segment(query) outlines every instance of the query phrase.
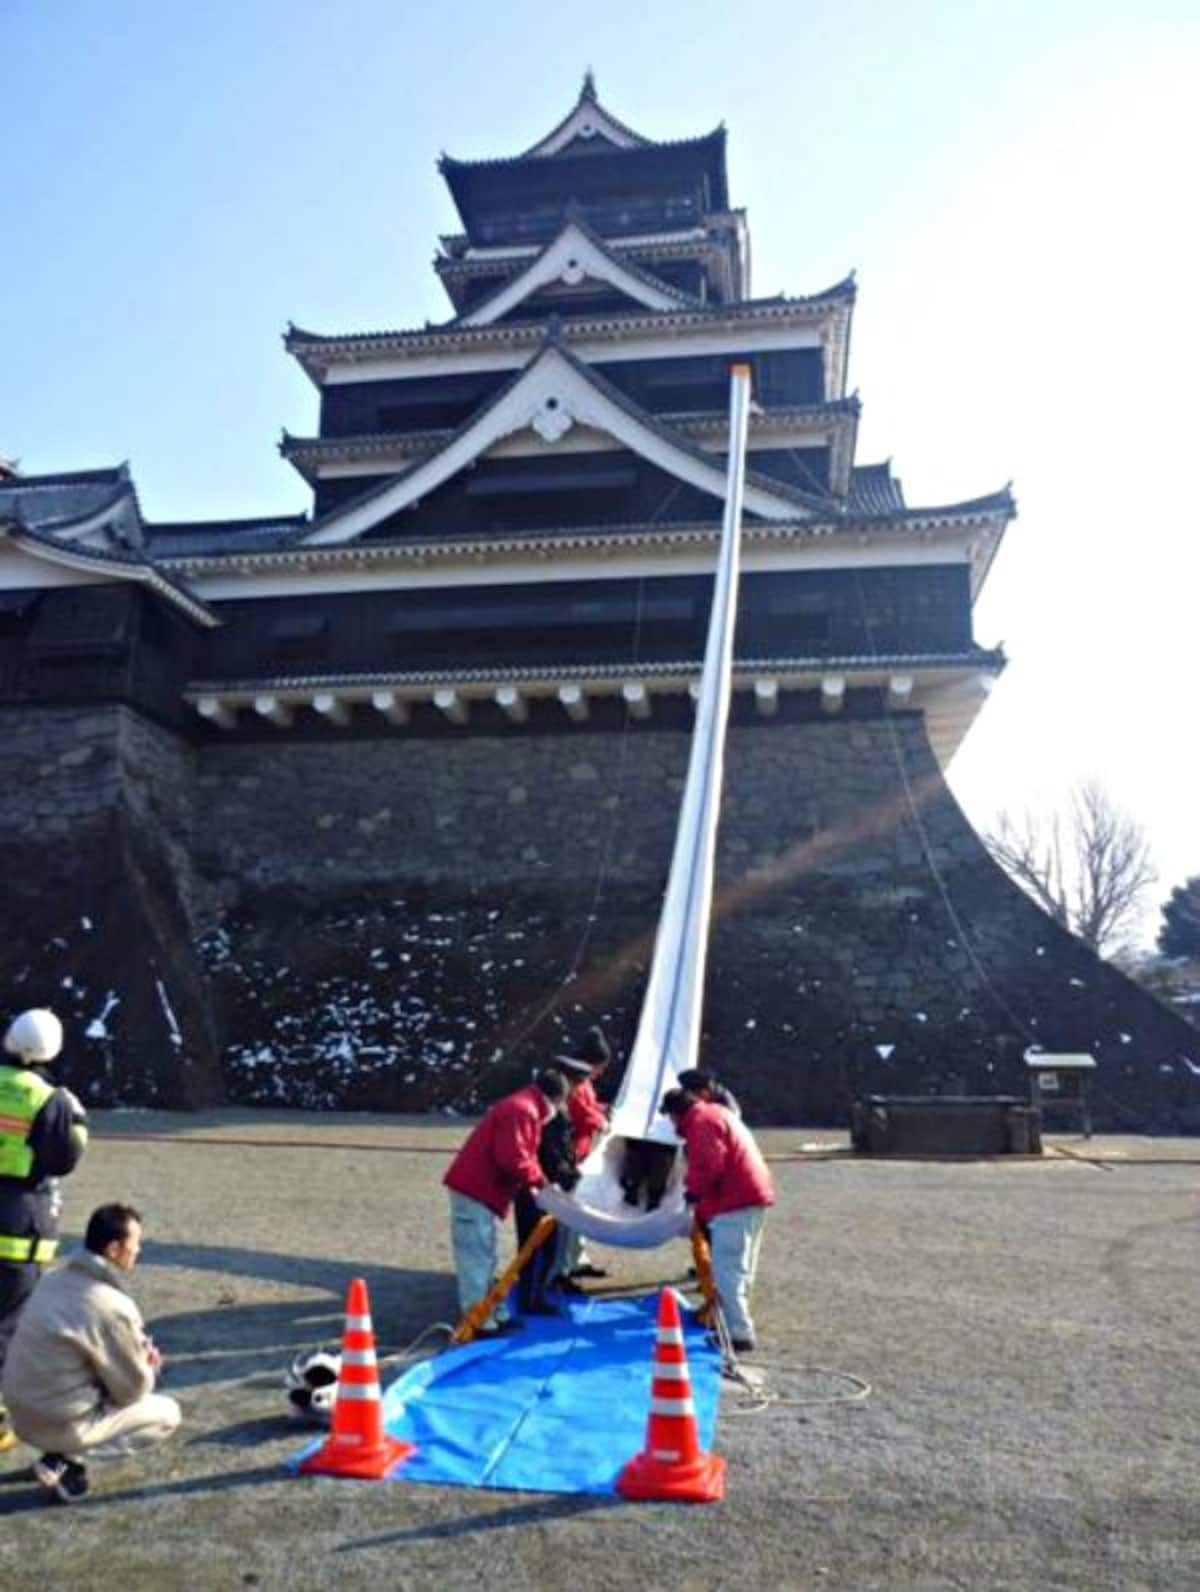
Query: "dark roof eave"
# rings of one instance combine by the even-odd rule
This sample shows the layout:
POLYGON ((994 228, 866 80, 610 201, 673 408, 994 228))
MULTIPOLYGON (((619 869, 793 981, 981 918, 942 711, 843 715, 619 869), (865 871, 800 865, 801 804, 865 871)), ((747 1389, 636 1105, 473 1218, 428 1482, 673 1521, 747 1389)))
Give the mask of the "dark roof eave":
MULTIPOLYGON (((177 555, 163 562, 186 569, 200 567, 218 569, 229 561, 247 558, 268 563, 284 563, 376 559, 381 561, 398 554, 426 562, 431 556, 470 552, 516 553, 525 547, 541 546, 562 551, 568 544, 580 547, 605 543, 672 545, 709 543, 720 536, 721 524, 715 521, 674 525, 637 522, 619 526, 568 526, 509 532, 499 536, 492 532, 436 540, 397 537, 324 544, 294 543, 273 548, 257 548, 218 554, 177 555)), ((758 521, 744 531, 748 541, 768 540, 787 531, 814 541, 838 532, 903 531, 942 527, 953 530, 956 521, 972 518, 992 519, 1000 530, 1016 510, 1009 496, 1007 509, 994 507, 1004 494, 973 500, 970 514, 950 509, 912 510, 890 516, 840 515, 791 523, 758 521)))
MULTIPOLYGON (((965 652, 942 653, 806 654, 760 657, 735 657, 732 664, 734 674, 795 671, 876 670, 883 668, 977 668, 999 673, 1008 665, 1002 649, 975 649, 965 652)), ((424 686, 445 684, 448 674, 444 667, 438 670, 366 671, 352 674, 269 676, 224 680, 195 680, 188 683, 185 694, 190 698, 208 695, 250 694, 271 685, 281 689, 364 689, 390 683, 424 686)), ((456 683, 513 680, 583 679, 600 674, 629 674, 630 663, 611 659, 599 659, 555 665, 498 665, 494 668, 472 667, 451 671, 456 683)), ((696 672, 702 665, 701 657, 638 662, 637 673, 650 679, 696 672)))
MULTIPOLYGON (((851 305, 857 293, 853 276, 815 294, 792 298, 774 298, 664 311, 641 310, 625 315, 564 318, 562 331, 585 337, 589 330, 630 329, 633 322, 640 322, 652 330, 685 317, 698 323, 726 320, 785 319, 788 312, 818 309, 841 302, 851 305)), ((340 349, 359 350, 370 344, 378 344, 382 353, 395 346, 496 341, 535 341, 537 332, 545 330, 542 322, 499 323, 480 327, 462 327, 454 320, 435 327, 384 330, 343 334, 318 334, 291 326, 284 336, 285 349, 303 359, 305 352, 323 352, 328 356, 340 349)))
MULTIPOLYGON (((614 145, 599 156, 592 154, 577 157, 565 156, 560 152, 541 156, 528 153, 510 156, 461 159, 443 152, 438 161, 438 171, 448 178, 452 174, 527 168, 532 163, 555 162, 560 163, 565 159, 578 158, 593 162, 606 156, 644 156, 658 152, 715 149, 723 152, 727 139, 727 129, 722 122, 707 133, 683 139, 654 141, 644 139, 634 148, 624 148, 614 145)), ((557 128, 545 137, 552 137, 557 128)))

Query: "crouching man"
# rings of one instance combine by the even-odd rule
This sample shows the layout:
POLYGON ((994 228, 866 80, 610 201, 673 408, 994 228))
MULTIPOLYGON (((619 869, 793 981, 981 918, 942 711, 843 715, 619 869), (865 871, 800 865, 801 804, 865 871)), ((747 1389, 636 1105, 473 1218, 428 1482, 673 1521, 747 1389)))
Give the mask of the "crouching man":
POLYGON ((770 1173, 745 1123, 726 1107, 701 1099, 685 1088, 675 1088, 666 1094, 659 1109, 671 1120, 686 1149, 687 1167, 685 1197, 699 1223, 710 1231, 713 1278, 735 1351, 749 1353, 755 1349, 755 1330, 750 1308, 766 1211, 775 1201, 770 1173))
POLYGON ((41 1278, 20 1317, 4 1366, 3 1393, 14 1429, 23 1441, 44 1451, 32 1469, 53 1502, 72 1502, 88 1493, 88 1474, 82 1458, 119 1458, 167 1439, 180 1423, 180 1408, 173 1399, 153 1392, 162 1357, 146 1333, 139 1310, 126 1289, 140 1251, 143 1219, 129 1204, 107 1204, 94 1211, 87 1225, 84 1249, 41 1278))
MULTIPOLYGON (((531 1085, 494 1103, 460 1149, 442 1180, 449 1193, 452 1244, 460 1307, 464 1314, 489 1294, 497 1278, 498 1223, 506 1218, 516 1198, 524 1192, 531 1194, 547 1181, 537 1154, 543 1128, 567 1100, 568 1086, 562 1074, 552 1068, 541 1071, 531 1085)), ((481 1326, 476 1336, 491 1338, 514 1327, 503 1304, 481 1326)))

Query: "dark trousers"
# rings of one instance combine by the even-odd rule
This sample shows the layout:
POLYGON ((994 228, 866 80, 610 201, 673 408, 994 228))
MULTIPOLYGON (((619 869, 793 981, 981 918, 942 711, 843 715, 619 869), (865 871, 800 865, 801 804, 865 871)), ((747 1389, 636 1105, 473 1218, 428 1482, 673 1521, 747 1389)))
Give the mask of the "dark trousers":
MULTIPOLYGON (((556 1249, 554 1234, 535 1250, 519 1276, 517 1284, 517 1307, 519 1313, 527 1313, 532 1306, 544 1305, 547 1286, 551 1277, 556 1249)), ((518 1247, 530 1236, 543 1214, 529 1191, 524 1190, 515 1197, 514 1212, 518 1247)))
POLYGON ((0 1372, 2 1372, 9 1344, 15 1331, 20 1313, 39 1279, 43 1268, 35 1263, 15 1264, 0 1261, 0 1372))
POLYGON ((661 1202, 670 1176, 676 1152, 675 1147, 650 1140, 626 1138, 620 1178, 626 1204, 640 1205, 643 1186, 645 1191, 645 1207, 648 1211, 656 1209, 661 1202))

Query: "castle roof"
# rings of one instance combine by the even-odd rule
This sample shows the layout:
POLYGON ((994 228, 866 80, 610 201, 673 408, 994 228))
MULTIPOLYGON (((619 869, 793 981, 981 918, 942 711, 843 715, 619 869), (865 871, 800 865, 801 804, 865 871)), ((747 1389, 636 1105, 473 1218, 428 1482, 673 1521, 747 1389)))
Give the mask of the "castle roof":
POLYGON ((511 278, 461 314, 450 324, 465 327, 493 324, 541 289, 556 285, 576 286, 586 280, 600 280, 625 294, 642 309, 665 310, 684 308, 703 308, 701 300, 659 278, 630 259, 621 257, 576 213, 570 213, 555 237, 511 278))
MULTIPOLYGON (((580 525, 497 532, 484 531, 437 538, 405 536, 315 544, 299 539, 269 547, 196 549, 163 558, 166 567, 187 575, 215 574, 232 565, 243 571, 296 569, 306 571, 349 564, 357 569, 400 564, 423 568, 463 564, 477 570, 481 558, 502 563, 535 556, 541 563, 578 556, 695 552, 709 554, 719 541, 722 526, 716 515, 711 521, 693 523, 635 522, 621 525, 580 525)), ((958 541, 965 533, 986 543, 984 556, 973 564, 973 587, 977 592, 1005 526, 1017 510, 1010 487, 959 504, 910 508, 892 515, 832 511, 803 520, 746 522, 742 533, 746 552, 759 548, 835 547, 839 542, 861 546, 866 542, 903 545, 911 536, 958 541)))
POLYGON ((80 545, 14 520, 4 521, 0 506, 0 548, 11 547, 42 563, 98 578, 98 583, 106 581, 131 582, 142 585, 178 609, 203 628, 213 628, 220 622, 209 606, 191 592, 177 575, 161 568, 139 553, 80 545))
MULTIPOLYGON (((567 350, 555 335, 543 333, 541 348, 523 368, 436 449, 389 480, 362 493, 306 528, 298 538, 309 544, 353 539, 367 533, 383 520, 434 490, 511 432, 532 428, 551 444, 577 424, 607 432, 640 456, 722 500, 725 489, 724 461, 668 427, 567 350)), ((831 499, 746 471, 745 503, 747 511, 772 520, 829 512, 831 499)))
MULTIPOLYGON (((646 310, 564 319, 557 330, 566 342, 608 339, 628 340, 694 328, 739 331, 757 324, 805 324, 833 314, 848 316, 857 292, 852 275, 815 294, 799 297, 778 296, 729 304, 696 305, 661 311, 646 310)), ((545 323, 520 321, 474 326, 456 321, 409 330, 382 330, 344 334, 321 334, 289 323, 283 343, 318 383, 329 365, 339 362, 493 347, 521 348, 539 343, 545 335, 545 323)))
MULTIPOLYGON (((416 431, 359 433, 345 436, 297 435, 284 431, 279 446, 280 454, 295 466, 308 481, 316 480, 321 464, 381 460, 399 457, 410 458, 427 454, 445 445, 454 434, 454 428, 444 427, 416 431)), ((853 425, 862 410, 857 394, 846 398, 807 405, 777 406, 754 406, 749 417, 750 437, 768 432, 853 425)), ((683 411, 658 415, 659 422, 677 435, 693 440, 707 436, 724 439, 729 424, 725 412, 683 411)))
POLYGON ((590 68, 585 72, 577 102, 552 130, 519 157, 527 159, 560 154, 577 141, 585 144, 596 138, 620 148, 645 147, 653 142, 615 117, 599 100, 593 72, 590 68))
POLYGON ((190 551, 219 552, 288 545, 293 542, 300 528, 310 523, 310 516, 304 512, 292 515, 209 521, 145 522, 146 546, 153 557, 161 559, 187 555, 190 551))
POLYGON ((127 462, 118 466, 31 476, 17 474, 0 477, 0 518, 10 518, 32 529, 67 529, 103 515, 125 499, 136 503, 136 497, 127 462))
POLYGON ((852 511, 870 516, 891 515, 904 512, 906 507, 900 482, 891 473, 890 461, 875 465, 855 466, 851 473, 849 492, 849 505, 852 511))

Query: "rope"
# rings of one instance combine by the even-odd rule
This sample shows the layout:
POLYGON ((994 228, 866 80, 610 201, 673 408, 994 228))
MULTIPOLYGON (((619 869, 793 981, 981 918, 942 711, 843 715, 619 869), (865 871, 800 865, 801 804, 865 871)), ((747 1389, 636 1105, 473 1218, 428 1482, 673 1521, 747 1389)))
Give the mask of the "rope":
POLYGON ((716 1292, 705 1306, 712 1319, 709 1337, 715 1341, 722 1355, 721 1378, 738 1386, 748 1396, 725 1412, 733 1416, 760 1413, 766 1409, 857 1404, 865 1401, 872 1392, 871 1384, 854 1374, 817 1366, 786 1366, 778 1362, 766 1362, 761 1370, 743 1367, 734 1348, 726 1317, 718 1296, 716 1292), (818 1374, 851 1384, 853 1391, 843 1394, 806 1397, 791 1397, 778 1394, 768 1387, 766 1373, 771 1364, 795 1374, 818 1374))
MULTIPOLYGON (((403 1348, 380 1350, 377 1355, 380 1364, 401 1361, 416 1360, 418 1356, 417 1351, 434 1334, 445 1335, 448 1341, 453 1335, 456 1328, 452 1324, 439 1321, 430 1324, 421 1330, 415 1338, 403 1348)), ((441 1349, 435 1349, 433 1353, 438 1353, 441 1349)))
POLYGON ((722 1365, 722 1376, 741 1387, 747 1396, 722 1413, 731 1416, 755 1414, 772 1409, 849 1405, 857 1405, 866 1401, 873 1391, 871 1384, 855 1374, 822 1366, 771 1361, 762 1362, 763 1374, 759 1375, 756 1367, 748 1370, 733 1360, 722 1365), (767 1386, 766 1373, 770 1368, 793 1375, 817 1375, 849 1384, 852 1391, 839 1394, 797 1397, 778 1394, 767 1386))

